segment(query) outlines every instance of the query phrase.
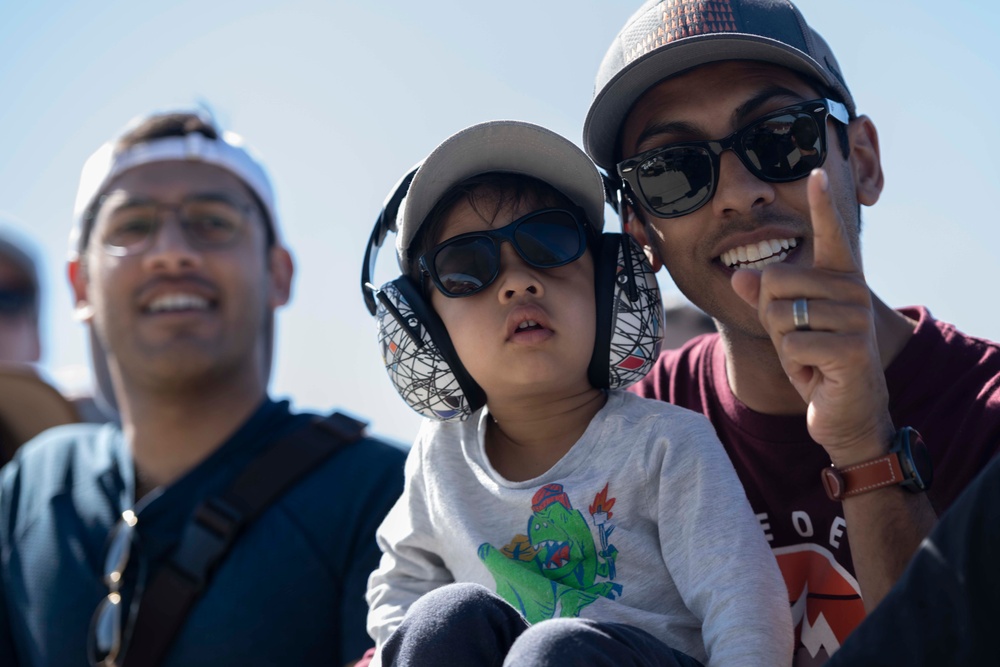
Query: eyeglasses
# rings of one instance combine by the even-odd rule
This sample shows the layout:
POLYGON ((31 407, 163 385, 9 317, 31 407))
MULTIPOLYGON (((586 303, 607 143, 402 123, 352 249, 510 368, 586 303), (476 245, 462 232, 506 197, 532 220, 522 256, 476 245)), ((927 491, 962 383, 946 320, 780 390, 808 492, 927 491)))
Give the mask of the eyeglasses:
POLYGON ((123 624, 123 598, 121 592, 124 574, 129 562, 136 534, 137 515, 131 510, 127 510, 122 513, 121 518, 109 534, 103 579, 109 590, 108 594, 97 607, 92 618, 88 650, 93 667, 117 667, 119 656, 123 654, 123 648, 127 643, 128 631, 137 610, 139 596, 137 592, 130 607, 127 622, 123 624))
POLYGON ((249 213, 252 207, 248 204, 240 205, 223 198, 199 198, 187 200, 175 205, 152 202, 129 203, 111 210, 107 213, 101 229, 100 242, 106 252, 115 256, 126 256, 142 253, 149 249, 162 223, 164 211, 173 211, 179 223, 186 241, 191 247, 201 250, 215 250, 224 248, 233 244, 246 227, 249 213))
POLYGON ((26 312, 35 304, 35 295, 34 291, 26 288, 0 288, 0 317, 13 317, 26 312))
POLYGON ((458 235, 434 247, 418 260, 423 272, 429 275, 434 285, 443 295, 453 298, 469 296, 481 291, 493 282, 499 274, 501 243, 507 241, 527 264, 537 268, 554 268, 568 264, 580 258, 586 249, 587 230, 583 213, 560 209, 543 209, 524 216, 501 228, 458 235))
POLYGON ((672 144, 656 148, 619 163, 617 170, 629 193, 634 194, 644 208, 654 215, 664 218, 680 217, 696 211, 712 199, 717 188, 721 154, 731 149, 749 171, 763 181, 777 183, 799 180, 824 163, 827 151, 826 119, 831 116, 845 125, 850 121, 844 104, 828 99, 819 99, 782 108, 757 119, 723 139, 716 141, 695 141, 672 144))

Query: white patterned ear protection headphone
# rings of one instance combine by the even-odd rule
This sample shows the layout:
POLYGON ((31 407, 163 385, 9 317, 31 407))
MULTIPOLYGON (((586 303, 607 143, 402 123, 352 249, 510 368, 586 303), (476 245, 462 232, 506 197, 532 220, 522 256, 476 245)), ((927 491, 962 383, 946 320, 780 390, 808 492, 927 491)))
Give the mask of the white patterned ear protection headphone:
MULTIPOLYGON (((407 214, 420 209, 420 202, 404 201, 419 170, 437 166, 444 156, 455 157, 455 152, 438 153, 451 142, 460 141, 461 155, 477 155, 470 159, 487 168, 467 165, 474 172, 456 179, 442 178, 437 169, 433 175, 436 182, 447 181, 446 189, 467 177, 493 171, 513 171, 535 176, 540 170, 494 168, 507 163, 502 159, 483 159, 482 143, 470 146, 470 133, 486 137, 488 146, 511 145, 511 138, 523 139, 527 131, 535 141, 542 139, 550 153, 557 148, 563 161, 568 146, 590 164, 597 187, 598 207, 603 207, 603 184, 596 169, 581 151, 565 139, 536 126, 512 121, 496 121, 469 128, 451 138, 398 182, 385 201, 369 240, 362 269, 361 288, 368 310, 376 319, 379 345, 387 373, 398 392, 411 408, 423 415, 441 421, 463 421, 486 403, 486 395, 459 360, 445 327, 416 282, 405 273, 377 288, 371 282, 379 250, 390 232, 396 233, 401 258, 406 252, 425 216, 417 220, 405 220, 407 214), (404 219, 399 225, 401 206, 404 219)), ((636 241, 626 234, 602 233, 594 250, 597 327, 595 345, 588 369, 588 380, 597 388, 621 388, 637 381, 649 372, 661 348, 663 311, 655 275, 636 241)), ((517 161, 530 160, 531 152, 522 146, 516 153, 517 161)), ((455 160, 447 160, 448 170, 456 171, 455 160)))

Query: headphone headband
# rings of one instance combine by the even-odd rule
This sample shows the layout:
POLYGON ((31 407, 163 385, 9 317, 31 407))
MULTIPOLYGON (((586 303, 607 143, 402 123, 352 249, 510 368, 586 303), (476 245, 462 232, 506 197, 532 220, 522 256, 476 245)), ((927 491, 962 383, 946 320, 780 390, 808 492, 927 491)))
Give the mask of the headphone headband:
POLYGON ((377 310, 376 299, 377 288, 371 283, 379 250, 383 244, 389 232, 397 233, 397 219, 399 208, 419 167, 418 163, 396 183, 383 205, 369 239, 362 266, 361 287, 363 297, 370 314, 374 316, 377 310))

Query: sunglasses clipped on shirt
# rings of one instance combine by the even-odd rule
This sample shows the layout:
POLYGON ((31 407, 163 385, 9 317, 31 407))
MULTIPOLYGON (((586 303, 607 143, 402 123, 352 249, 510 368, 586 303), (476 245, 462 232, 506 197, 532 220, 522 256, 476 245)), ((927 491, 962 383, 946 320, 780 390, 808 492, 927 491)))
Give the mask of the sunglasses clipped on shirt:
POLYGON ((93 667, 118 667, 138 606, 139 592, 138 590, 126 614, 122 592, 124 575, 131 558, 136 536, 137 515, 131 510, 125 510, 109 535, 105 560, 103 580, 109 591, 95 610, 91 623, 88 647, 90 661, 93 667))
POLYGON ((827 99, 818 99, 782 108, 764 115, 725 138, 714 141, 694 141, 671 144, 652 149, 618 164, 617 171, 625 185, 626 193, 656 217, 673 218, 693 213, 711 200, 717 188, 722 153, 730 149, 754 176, 765 182, 781 183, 799 180, 824 163, 827 153, 826 118, 831 117, 846 125, 850 121, 847 109, 842 103, 827 99))
POLYGON ((444 296, 452 298, 470 296, 488 287, 499 276, 501 244, 506 241, 528 265, 536 268, 549 269, 566 265, 580 258, 587 247, 587 224, 583 212, 556 208, 536 211, 517 219, 502 228, 466 233, 455 236, 432 248, 419 259, 421 269, 444 296))

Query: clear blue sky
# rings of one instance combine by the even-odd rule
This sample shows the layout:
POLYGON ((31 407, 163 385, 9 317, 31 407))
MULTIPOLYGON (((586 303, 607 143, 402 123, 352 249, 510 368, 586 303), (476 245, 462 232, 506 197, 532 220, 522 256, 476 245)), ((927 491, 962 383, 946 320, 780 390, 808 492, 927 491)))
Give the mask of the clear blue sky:
MULTIPOLYGON (((73 321, 64 265, 76 179, 86 157, 133 116, 155 109, 207 101, 225 126, 244 135, 263 157, 275 181, 285 236, 299 265, 293 301, 280 315, 273 395, 290 397, 299 408, 342 408, 371 419, 375 431, 409 442, 419 421, 394 392, 381 367, 372 322, 361 302, 358 279, 365 242, 385 194, 400 175, 448 135, 470 124, 496 118, 517 118, 545 125, 579 143, 596 69, 611 39, 639 3, 616 0, 507 0, 501 3, 308 0, 221 2, 166 1, 16 2, 0 3, 0 208, 36 239, 47 271, 44 368, 62 383, 77 383, 86 366, 83 326, 73 321)), ((1000 11, 992 0, 915 1, 873 0, 801 0, 799 8, 834 48, 860 109, 872 117, 880 131, 886 186, 881 202, 865 212, 863 243, 866 274, 876 293, 892 305, 923 304, 971 334, 1000 340, 1000 320, 994 288, 1000 266, 1000 103, 1000 11)), ((390 278, 396 264, 387 252, 381 259, 381 278, 390 278)), ((667 274, 660 273, 661 288, 673 291, 667 274)))

